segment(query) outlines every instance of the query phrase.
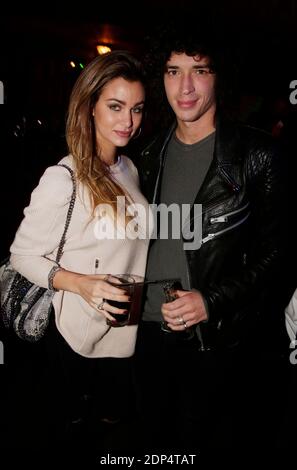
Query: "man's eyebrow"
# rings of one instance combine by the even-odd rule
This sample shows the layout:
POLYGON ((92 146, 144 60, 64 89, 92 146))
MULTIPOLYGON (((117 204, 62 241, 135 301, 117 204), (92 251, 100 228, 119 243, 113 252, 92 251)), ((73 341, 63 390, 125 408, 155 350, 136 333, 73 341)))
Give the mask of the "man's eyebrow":
MULTIPOLYGON (((196 69, 200 68, 198 69, 205 68, 210 68, 212 67, 208 64, 196 64, 192 66, 192 68, 196 69)), ((166 64, 165 69, 179 69, 180 67, 181 66, 166 64)))
POLYGON ((177 69, 180 67, 178 66, 168 64, 166 64, 165 68, 172 68, 177 69))
POLYGON ((210 65, 208 64, 197 64, 192 67, 198 69, 205 68, 210 68, 210 65))

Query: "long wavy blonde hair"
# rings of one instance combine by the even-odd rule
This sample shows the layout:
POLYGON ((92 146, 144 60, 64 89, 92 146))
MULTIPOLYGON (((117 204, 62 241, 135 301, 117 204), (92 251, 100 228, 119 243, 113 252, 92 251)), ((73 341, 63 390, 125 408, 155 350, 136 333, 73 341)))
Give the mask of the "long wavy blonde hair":
POLYGON ((87 65, 78 78, 71 93, 66 126, 66 137, 68 148, 74 159, 78 180, 85 184, 89 190, 92 202, 93 214, 98 204, 103 203, 110 204, 116 214, 116 206, 117 196, 124 196, 129 199, 129 195, 125 191, 112 177, 108 167, 100 157, 100 149, 96 144, 95 129, 92 112, 105 86, 112 80, 119 77, 131 82, 138 81, 145 85, 144 71, 140 62, 127 51, 114 51, 97 57, 87 65))

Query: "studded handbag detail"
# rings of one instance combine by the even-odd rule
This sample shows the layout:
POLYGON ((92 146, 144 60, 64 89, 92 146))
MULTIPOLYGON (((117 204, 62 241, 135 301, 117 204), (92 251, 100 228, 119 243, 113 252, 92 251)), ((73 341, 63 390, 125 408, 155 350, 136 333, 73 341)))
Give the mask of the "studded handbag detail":
POLYGON ((47 289, 39 286, 31 282, 14 269, 11 264, 8 257, 1 263, 0 272, 0 279, 1 297, 0 295, 1 314, 4 326, 8 328, 12 328, 21 339, 32 342, 40 340, 44 335, 49 322, 50 315, 52 310, 52 300, 55 293, 52 283, 53 276, 60 268, 60 262, 66 240, 66 236, 71 219, 76 197, 76 183, 73 170, 66 165, 60 164, 70 172, 73 185, 73 189, 66 218, 64 230, 59 245, 55 261, 56 265, 52 269, 49 274, 49 288, 47 289))

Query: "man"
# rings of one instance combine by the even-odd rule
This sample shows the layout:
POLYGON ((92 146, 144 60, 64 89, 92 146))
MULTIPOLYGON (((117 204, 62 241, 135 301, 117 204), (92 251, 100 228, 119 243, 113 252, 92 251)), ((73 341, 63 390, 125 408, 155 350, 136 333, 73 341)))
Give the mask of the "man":
MULTIPOLYGON (((142 188, 150 203, 170 205, 175 204, 180 208, 191 206, 190 223, 186 228, 185 218, 180 227, 180 238, 173 236, 174 226, 168 238, 162 237, 162 228, 157 229, 158 238, 152 240, 147 267, 147 278, 151 281, 174 278, 179 279, 182 287, 175 292, 177 299, 166 303, 161 283, 150 284, 145 298, 143 320, 139 330, 137 349, 138 378, 141 389, 144 424, 150 444, 154 448, 186 449, 225 448, 240 445, 244 439, 242 432, 247 426, 249 417, 255 417, 256 394, 262 406, 260 389, 252 358, 256 347, 256 334, 260 324, 268 327, 274 320, 273 301, 275 276, 280 266, 283 228, 283 194, 284 184, 282 163, 268 135, 226 119, 223 112, 223 94, 220 58, 212 47, 182 31, 180 35, 173 31, 168 35, 160 38, 161 50, 154 44, 153 59, 164 72, 162 80, 168 102, 174 114, 173 124, 151 142, 143 151, 139 166, 142 188), (202 233, 199 246, 190 246, 188 232, 199 232, 199 216, 202 221, 202 233), (170 332, 163 331, 160 325, 164 319, 170 332), (202 214, 194 210, 202 204, 202 214)), ((260 342, 270 342, 261 329, 260 342)), ((253 423, 256 431, 261 425, 261 420, 253 423)), ((251 434, 250 442, 256 438, 251 434)))

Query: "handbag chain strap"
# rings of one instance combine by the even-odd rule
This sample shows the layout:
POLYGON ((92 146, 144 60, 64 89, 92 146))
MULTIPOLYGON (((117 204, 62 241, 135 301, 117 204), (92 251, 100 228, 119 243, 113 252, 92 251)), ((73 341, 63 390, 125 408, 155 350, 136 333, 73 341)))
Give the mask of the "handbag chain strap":
POLYGON ((72 169, 66 165, 64 164, 60 164, 56 166, 62 166, 68 170, 71 176, 72 181, 73 185, 73 189, 70 201, 65 224, 64 231, 61 238, 58 249, 56 257, 56 262, 59 266, 59 263, 63 253, 63 249, 66 241, 66 235, 68 230, 72 215, 75 203, 76 197, 76 182, 74 173, 72 169))

